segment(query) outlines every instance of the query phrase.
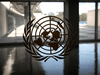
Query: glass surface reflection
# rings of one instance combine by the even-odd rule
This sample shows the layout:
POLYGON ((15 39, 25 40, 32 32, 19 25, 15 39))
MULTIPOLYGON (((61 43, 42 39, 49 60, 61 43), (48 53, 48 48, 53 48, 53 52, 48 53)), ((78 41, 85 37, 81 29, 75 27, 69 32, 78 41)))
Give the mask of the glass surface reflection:
POLYGON ((97 44, 97 45, 98 57, 98 75, 100 75, 100 43, 97 44))
POLYGON ((65 59, 56 61, 55 60, 51 58, 47 61, 46 62, 42 61, 37 61, 33 58, 31 57, 29 53, 27 53, 24 46, 16 47, 12 47, 0 48, 0 75, 95 75, 100 74, 100 43, 82 43, 84 44, 79 44, 79 54, 78 52, 78 48, 74 48, 71 52, 65 59))
POLYGON ((95 63, 94 61, 95 61, 94 51, 95 47, 95 44, 80 44, 79 47, 79 75, 93 75, 95 71, 94 72, 95 65, 94 67, 95 63))
POLYGON ((42 66, 45 71, 46 75, 56 75, 54 74, 59 75, 63 75, 63 69, 64 65, 62 64, 64 64, 63 60, 61 60, 55 61, 55 60, 51 58, 45 63, 46 62, 41 62, 42 64, 42 66))
POLYGON ((12 67, 14 63, 15 57, 15 51, 16 53, 15 47, 12 51, 11 49, 7 62, 6 60, 6 63, 4 67, 4 70, 3 75, 11 75, 12 71, 13 73, 13 68, 12 67))

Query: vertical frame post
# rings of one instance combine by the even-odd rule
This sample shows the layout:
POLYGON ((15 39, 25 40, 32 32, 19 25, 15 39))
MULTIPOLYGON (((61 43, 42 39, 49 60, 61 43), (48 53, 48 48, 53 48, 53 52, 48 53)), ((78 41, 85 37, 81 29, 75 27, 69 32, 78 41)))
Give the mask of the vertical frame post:
MULTIPOLYGON (((31 20, 31 2, 29 0, 28 4, 29 8, 28 12, 29 10, 29 23, 31 20)), ((32 75, 32 57, 30 55, 30 75, 32 75)), ((29 34, 30 38, 29 39, 31 45, 31 32, 32 34, 31 30, 31 26, 30 29, 30 36, 29 34)))
POLYGON ((95 40, 98 40, 98 2, 96 2, 95 11, 95 40))

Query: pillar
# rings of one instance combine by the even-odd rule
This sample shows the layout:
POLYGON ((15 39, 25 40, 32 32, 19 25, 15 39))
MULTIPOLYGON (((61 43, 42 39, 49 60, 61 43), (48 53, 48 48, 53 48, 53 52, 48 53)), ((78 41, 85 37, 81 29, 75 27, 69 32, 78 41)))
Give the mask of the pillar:
MULTIPOLYGON (((78 75, 79 63, 79 54, 78 56, 79 52, 79 47, 78 49, 79 43, 79 10, 78 12, 79 8, 78 4, 79 6, 79 1, 77 0, 66 0, 64 3, 64 17, 68 19, 72 22, 75 27, 76 38, 76 42, 73 49, 69 55, 64 59, 64 75, 78 75)), ((71 37, 72 36, 68 37, 71 38, 71 37)))

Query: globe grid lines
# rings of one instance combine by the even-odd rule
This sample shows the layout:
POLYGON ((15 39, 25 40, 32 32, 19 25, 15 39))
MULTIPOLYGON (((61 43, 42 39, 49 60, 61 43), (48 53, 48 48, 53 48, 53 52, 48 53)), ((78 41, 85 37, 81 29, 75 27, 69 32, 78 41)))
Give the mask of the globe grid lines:
MULTIPOLYGON (((41 36, 39 32, 39 35, 38 35, 33 36, 32 34, 32 37, 36 37, 35 38, 39 36, 40 38, 41 36)), ((45 30, 47 30, 43 28, 45 27, 43 27, 38 23, 40 27, 44 29, 45 30)), ((69 35, 67 34, 60 34, 61 36, 64 35, 69 35)), ((50 22, 50 31, 51 29, 51 20, 50 22)), ((41 47, 37 48, 38 51, 39 48, 41 47)), ((51 52, 51 48, 50 46, 50 50, 51 52)), ((35 33, 36 35, 37 30, 35 33)), ((50 18, 51 18, 51 17, 50 16, 50 18)), ((49 21, 49 20, 48 19, 48 21, 49 21)), ((45 20, 45 22, 46 22, 46 21, 45 20)), ((62 22, 63 24, 63 21, 62 22)), ((41 24, 42 24, 42 23, 41 22, 41 24)), ((36 25, 36 24, 35 23, 35 25, 36 25)), ((57 24, 57 26, 58 26, 58 25, 57 24)), ((38 28, 37 27, 37 29, 38 29, 38 28)), ((59 29, 60 29, 60 28, 59 27, 59 29)), ((65 31, 64 30, 64 32, 65 32, 65 31)), ((64 38, 65 40, 65 37, 64 38)), ((50 42, 51 42, 51 41, 50 40, 50 42)), ((60 46, 61 46, 61 45, 60 44, 60 46)), ((40 50, 40 52, 41 52, 41 51, 40 50)))

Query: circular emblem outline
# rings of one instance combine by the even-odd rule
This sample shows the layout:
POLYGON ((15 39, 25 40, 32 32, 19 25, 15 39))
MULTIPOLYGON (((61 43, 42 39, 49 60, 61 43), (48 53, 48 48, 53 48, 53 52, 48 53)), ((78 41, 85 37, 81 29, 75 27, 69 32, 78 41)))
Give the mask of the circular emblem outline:
MULTIPOLYGON (((25 47, 26 47, 26 51, 31 54, 31 56, 35 58, 35 59, 39 61, 44 60, 45 63, 49 58, 52 58, 56 60, 57 62, 59 58, 60 59, 64 59, 69 53, 70 55, 70 51, 74 48, 73 47, 76 41, 76 39, 75 26, 71 23, 73 22, 71 22, 66 18, 65 17, 66 22, 65 22, 61 19, 55 16, 47 16, 43 17, 36 22, 35 23, 34 25, 32 24, 35 19, 34 19, 27 23, 27 24, 24 29, 23 40, 25 41, 23 42, 25 47), (68 37, 71 36, 70 39, 69 37, 67 41, 68 45, 66 43, 65 47, 66 47, 63 51, 62 50, 59 51, 62 51, 60 54, 58 55, 51 54, 53 55, 49 56, 48 54, 45 56, 41 55, 38 51, 36 47, 34 47, 35 45, 33 40, 32 39, 32 33, 33 29, 37 22, 38 24, 38 21, 43 20, 41 19, 48 17, 50 18, 50 20, 47 21, 51 21, 51 18, 51 17, 60 19, 66 26, 68 31, 68 37)), ((62 27, 61 24, 59 24, 61 22, 56 22, 60 25, 60 27, 62 27)), ((65 34, 65 29, 64 32, 65 34)), ((50 24, 51 26, 51 23, 50 24)), ((40 38, 40 35, 39 36, 40 38)), ((35 37, 36 39, 36 36, 35 37)))

